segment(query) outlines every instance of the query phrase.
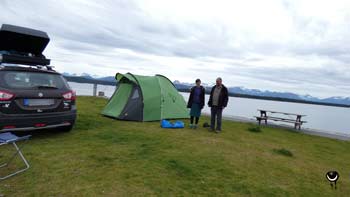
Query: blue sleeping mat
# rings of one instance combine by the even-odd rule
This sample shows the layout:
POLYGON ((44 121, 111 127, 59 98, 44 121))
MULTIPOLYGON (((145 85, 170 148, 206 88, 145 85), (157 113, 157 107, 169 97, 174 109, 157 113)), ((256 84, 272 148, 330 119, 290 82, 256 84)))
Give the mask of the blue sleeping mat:
POLYGON ((177 121, 173 123, 170 123, 172 122, 166 120, 162 120, 161 123, 161 127, 164 128, 184 128, 184 123, 181 121, 177 121))

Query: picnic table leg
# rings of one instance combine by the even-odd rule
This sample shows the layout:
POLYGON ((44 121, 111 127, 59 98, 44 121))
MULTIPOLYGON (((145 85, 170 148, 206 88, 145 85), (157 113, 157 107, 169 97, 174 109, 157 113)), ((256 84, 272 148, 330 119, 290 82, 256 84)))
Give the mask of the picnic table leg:
POLYGON ((267 125, 267 115, 266 111, 260 111, 261 116, 262 117, 260 118, 265 120, 265 125, 267 125))
POLYGON ((301 120, 301 116, 299 115, 297 115, 295 126, 295 128, 296 130, 298 125, 298 130, 301 130, 301 124, 302 124, 301 120))

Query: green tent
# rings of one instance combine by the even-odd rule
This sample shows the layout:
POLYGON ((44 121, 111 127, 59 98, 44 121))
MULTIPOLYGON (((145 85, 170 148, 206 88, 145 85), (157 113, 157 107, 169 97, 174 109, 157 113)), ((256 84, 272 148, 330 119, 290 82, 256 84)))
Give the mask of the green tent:
POLYGON ((173 83, 169 79, 162 75, 146 76, 134 75, 130 73, 124 74, 116 73, 116 79, 118 82, 118 87, 112 96, 102 112, 103 115, 123 120, 144 121, 154 121, 164 119, 169 119, 188 118, 189 114, 183 97, 178 92, 173 83))

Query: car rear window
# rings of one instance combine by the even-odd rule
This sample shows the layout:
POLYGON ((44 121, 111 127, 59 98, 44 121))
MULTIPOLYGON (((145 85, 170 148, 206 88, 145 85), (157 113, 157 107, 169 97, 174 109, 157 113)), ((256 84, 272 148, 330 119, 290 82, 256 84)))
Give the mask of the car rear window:
POLYGON ((3 71, 5 72, 0 72, 0 85, 5 88, 22 89, 33 89, 44 88, 63 89, 67 89, 68 87, 67 83, 65 81, 61 75, 45 73, 28 72, 16 71, 3 71))

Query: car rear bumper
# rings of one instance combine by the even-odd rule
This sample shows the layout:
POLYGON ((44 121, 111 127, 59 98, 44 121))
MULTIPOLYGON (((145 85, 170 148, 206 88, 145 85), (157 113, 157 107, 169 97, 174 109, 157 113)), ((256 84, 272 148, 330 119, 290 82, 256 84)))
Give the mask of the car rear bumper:
POLYGON ((29 130, 46 129, 73 125, 75 121, 76 117, 76 110, 72 110, 72 111, 61 113, 44 114, 38 115, 20 115, 12 116, 1 114, 0 115, 0 132, 9 131, 20 131, 29 130))

